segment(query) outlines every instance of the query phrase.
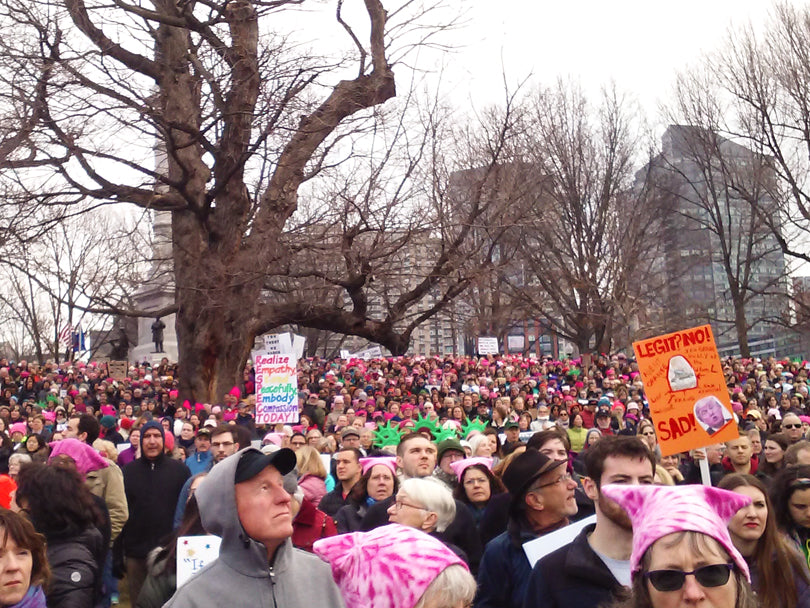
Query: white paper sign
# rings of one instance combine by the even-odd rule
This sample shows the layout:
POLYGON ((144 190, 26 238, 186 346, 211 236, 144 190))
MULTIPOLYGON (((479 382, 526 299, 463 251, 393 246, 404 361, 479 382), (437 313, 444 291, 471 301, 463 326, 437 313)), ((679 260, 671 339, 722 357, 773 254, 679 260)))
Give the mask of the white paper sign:
POLYGON ((482 355, 487 355, 491 354, 494 355, 499 353, 498 341, 496 337, 478 337, 478 353, 482 355))
POLYGON ((255 417, 256 424, 262 424, 293 423, 299 421, 296 363, 293 353, 268 355, 257 354, 254 363, 256 375, 256 394, 255 417))
POLYGON ((507 346, 510 351, 519 350, 523 350, 525 347, 525 340, 524 336, 520 335, 511 335, 507 337, 507 346))
POLYGON ((297 335, 293 335, 292 347, 292 351, 295 355, 297 360, 303 359, 304 353, 305 343, 306 339, 302 336, 297 335))
POLYGON ((285 333, 281 334, 268 334, 263 336, 265 349, 264 350, 269 354, 289 354, 293 353, 292 341, 289 333, 285 333))
POLYGON ((359 359, 368 360, 376 358, 382 358, 383 355, 381 347, 375 346, 357 352, 350 355, 350 358, 355 358, 359 359))
POLYGON ((340 352, 340 358, 343 359, 349 359, 351 356, 350 351, 345 349, 341 349, 340 352))
POLYGON ((543 557, 565 545, 573 541, 583 528, 596 523, 596 515, 592 515, 541 537, 523 544, 523 548, 532 568, 543 557))
POLYGON ((176 563, 177 588, 181 587, 196 573, 210 563, 218 558, 221 538, 211 535, 203 536, 186 536, 177 538, 176 563))

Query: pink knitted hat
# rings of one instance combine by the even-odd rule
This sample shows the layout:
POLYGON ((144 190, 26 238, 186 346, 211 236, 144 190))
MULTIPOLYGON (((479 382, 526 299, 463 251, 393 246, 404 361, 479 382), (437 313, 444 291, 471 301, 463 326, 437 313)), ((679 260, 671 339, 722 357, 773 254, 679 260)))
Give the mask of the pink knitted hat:
POLYGON ((601 487, 604 495, 615 501, 627 511, 633 525, 633 544, 631 556, 631 567, 633 574, 641 570, 640 562, 647 549, 657 540, 671 533, 686 531, 698 532, 712 537, 726 550, 738 568, 750 582, 750 573, 745 560, 733 545, 727 529, 727 523, 737 511, 751 502, 750 497, 713 487, 700 485, 668 486, 630 486, 611 484, 601 487))
POLYGON ((457 476, 459 483, 461 483, 464 471, 471 466, 478 465, 483 465, 490 471, 493 463, 493 459, 488 457, 473 457, 449 463, 454 472, 457 476))
POLYGON ((357 532, 320 539, 314 543, 313 550, 322 559, 330 563, 334 580, 338 585, 346 605, 355 608, 413 608, 433 580, 449 566, 458 564, 467 569, 466 564, 440 541, 418 530, 397 524, 391 524, 366 532, 357 532))
POLYGON ((375 465, 383 465, 390 469, 395 477, 396 475, 396 457, 366 457, 360 458, 359 462, 362 468, 362 474, 364 474, 375 465))

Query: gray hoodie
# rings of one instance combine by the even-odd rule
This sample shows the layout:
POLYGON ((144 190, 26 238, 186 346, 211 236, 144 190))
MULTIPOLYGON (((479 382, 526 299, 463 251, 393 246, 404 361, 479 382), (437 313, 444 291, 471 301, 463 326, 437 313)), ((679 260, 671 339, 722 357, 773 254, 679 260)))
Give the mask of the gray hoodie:
POLYGON ((301 607, 340 608, 344 606, 340 593, 332 578, 330 566, 313 555, 294 548, 289 538, 277 549, 272 563, 268 563, 266 547, 262 544, 248 537, 239 520, 236 507, 234 481, 237 463, 243 452, 256 448, 245 448, 216 465, 196 492, 203 525, 206 531, 222 538, 219 558, 204 568, 177 591, 163 608, 207 608, 214 606, 233 608, 297 608, 301 607))

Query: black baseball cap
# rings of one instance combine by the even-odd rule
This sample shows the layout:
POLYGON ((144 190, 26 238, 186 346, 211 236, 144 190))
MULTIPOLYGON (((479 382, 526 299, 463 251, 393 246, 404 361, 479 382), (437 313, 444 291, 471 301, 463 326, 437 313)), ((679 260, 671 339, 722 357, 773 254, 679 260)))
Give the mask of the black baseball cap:
POLYGON ((236 468, 234 483, 240 483, 248 481, 254 477, 267 467, 271 465, 275 467, 282 476, 292 471, 296 465, 296 457, 295 452, 288 448, 284 448, 269 454, 264 454, 260 451, 254 448, 249 448, 242 453, 236 468))

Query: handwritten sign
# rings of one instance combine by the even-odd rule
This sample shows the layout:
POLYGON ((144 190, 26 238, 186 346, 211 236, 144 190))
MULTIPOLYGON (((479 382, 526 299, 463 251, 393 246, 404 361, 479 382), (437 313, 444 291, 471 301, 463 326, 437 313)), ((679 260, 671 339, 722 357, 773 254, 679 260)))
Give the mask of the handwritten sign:
POLYGON ((478 337, 477 344, 477 350, 480 355, 495 355, 499 353, 498 341, 496 337, 478 337))
POLYGON ((662 455, 670 455, 735 439, 738 433, 725 380, 711 327, 706 325, 637 342, 633 345, 656 430, 662 455))
POLYGON ((122 381, 126 378, 128 371, 128 365, 127 361, 120 361, 114 360, 108 362, 108 369, 110 377, 114 380, 122 381))
POLYGON ((291 335, 288 333, 283 333, 281 334, 268 334, 263 336, 264 344, 264 352, 271 354, 286 354, 293 353, 293 349, 291 335))
POLYGON ((195 574, 207 565, 218 558, 221 541, 219 537, 211 535, 203 536, 190 536, 178 537, 177 542, 176 558, 177 588, 181 587, 195 574))
POLYGON ((299 418, 298 403, 298 392, 295 354, 256 354, 254 362, 256 373, 256 395, 255 418, 256 424, 272 424, 297 422, 299 418))
POLYGON ((382 358, 383 354, 380 346, 373 346, 357 352, 350 355, 350 358, 353 358, 367 360, 378 358, 382 358))

